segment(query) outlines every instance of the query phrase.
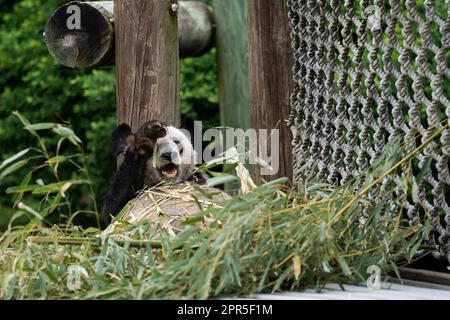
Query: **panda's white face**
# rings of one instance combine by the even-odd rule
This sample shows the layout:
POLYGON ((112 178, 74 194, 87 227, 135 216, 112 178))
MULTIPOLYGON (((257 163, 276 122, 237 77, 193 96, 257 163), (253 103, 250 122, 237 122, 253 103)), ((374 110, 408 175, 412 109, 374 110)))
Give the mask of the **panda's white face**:
POLYGON ((160 182, 165 181, 172 183, 176 183, 188 180, 192 175, 195 168, 196 158, 196 154, 190 141, 182 131, 172 126, 165 127, 167 132, 164 137, 157 139, 153 157, 148 160, 146 167, 146 185, 154 185, 160 182))

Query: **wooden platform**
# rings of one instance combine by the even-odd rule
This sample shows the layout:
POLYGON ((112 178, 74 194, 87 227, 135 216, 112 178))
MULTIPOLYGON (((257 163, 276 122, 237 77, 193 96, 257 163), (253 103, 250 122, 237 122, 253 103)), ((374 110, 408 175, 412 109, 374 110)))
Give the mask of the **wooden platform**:
POLYGON ((379 290, 369 289, 365 286, 345 285, 345 291, 342 291, 340 287, 336 284, 327 285, 321 293, 317 293, 312 289, 308 289, 303 292, 287 292, 276 294, 261 294, 249 296, 248 299, 279 300, 450 300, 450 286, 446 286, 406 280, 402 282, 404 284, 391 282, 382 284, 382 288, 379 290))

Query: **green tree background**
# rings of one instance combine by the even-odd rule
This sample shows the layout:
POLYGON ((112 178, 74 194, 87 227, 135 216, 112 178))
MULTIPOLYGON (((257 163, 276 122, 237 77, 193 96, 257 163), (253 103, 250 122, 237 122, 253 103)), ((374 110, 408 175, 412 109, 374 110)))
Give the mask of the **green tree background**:
MULTIPOLYGON (((104 194, 109 179, 114 171, 115 162, 109 148, 109 136, 115 124, 115 86, 114 67, 84 70, 70 69, 59 64, 50 56, 44 42, 43 33, 48 16, 60 5, 67 2, 66 0, 0 0, 0 162, 16 152, 33 144, 33 138, 23 129, 16 117, 11 114, 12 110, 18 110, 32 122, 69 122, 83 141, 85 150, 88 155, 87 163, 98 195, 104 194)), ((184 117, 204 120, 204 128, 217 125, 219 121, 215 50, 201 57, 183 59, 180 66, 181 76, 181 110, 184 117)), ((22 176, 15 174, 0 183, 0 228, 10 219, 12 201, 11 196, 5 194, 6 186, 19 184, 22 176)), ((84 194, 80 194, 79 202, 84 194)))

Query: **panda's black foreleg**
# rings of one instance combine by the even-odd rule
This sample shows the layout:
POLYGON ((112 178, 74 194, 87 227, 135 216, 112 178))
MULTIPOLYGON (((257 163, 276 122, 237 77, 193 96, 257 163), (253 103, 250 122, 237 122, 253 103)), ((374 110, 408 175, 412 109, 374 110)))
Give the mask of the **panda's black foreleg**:
POLYGON ((112 149, 115 156, 122 154, 124 155, 124 160, 118 171, 114 177, 110 188, 104 199, 104 204, 103 213, 107 222, 110 223, 113 217, 117 216, 124 206, 135 197, 136 193, 144 188, 146 163, 152 156, 156 140, 166 134, 166 131, 158 121, 149 121, 142 126, 138 131, 136 135, 132 134, 131 128, 126 124, 119 125, 113 132, 111 137, 112 149))
POLYGON ((105 204, 103 212, 108 223, 110 223, 112 218, 116 216, 129 201, 135 197, 136 192, 143 188, 144 178, 145 159, 141 156, 135 157, 136 156, 129 151, 125 155, 125 159, 114 177, 110 188, 105 197, 105 204))
POLYGON ((125 158, 123 163, 114 177, 110 188, 104 199, 104 203, 105 203, 103 212, 107 222, 110 223, 111 219, 116 216, 129 201, 134 198, 137 191, 141 190, 144 186, 145 164, 148 158, 144 155, 135 154, 132 150, 128 150, 125 154, 125 158))
POLYGON ((127 137, 128 145, 125 149, 124 160, 114 177, 110 188, 104 200, 105 205, 103 212, 108 223, 110 223, 111 219, 119 214, 119 213, 126 204, 135 197, 136 193, 144 188, 146 164, 152 155, 154 144, 149 138, 137 138, 133 135, 127 137))

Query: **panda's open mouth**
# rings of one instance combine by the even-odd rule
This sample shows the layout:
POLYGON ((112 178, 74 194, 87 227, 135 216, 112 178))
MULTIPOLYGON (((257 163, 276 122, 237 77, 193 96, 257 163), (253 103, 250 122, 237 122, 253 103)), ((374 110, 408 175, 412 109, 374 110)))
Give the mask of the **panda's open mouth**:
POLYGON ((177 176, 178 170, 178 166, 172 163, 168 163, 170 164, 167 164, 162 167, 161 167, 160 171, 163 176, 169 178, 173 178, 177 176))

